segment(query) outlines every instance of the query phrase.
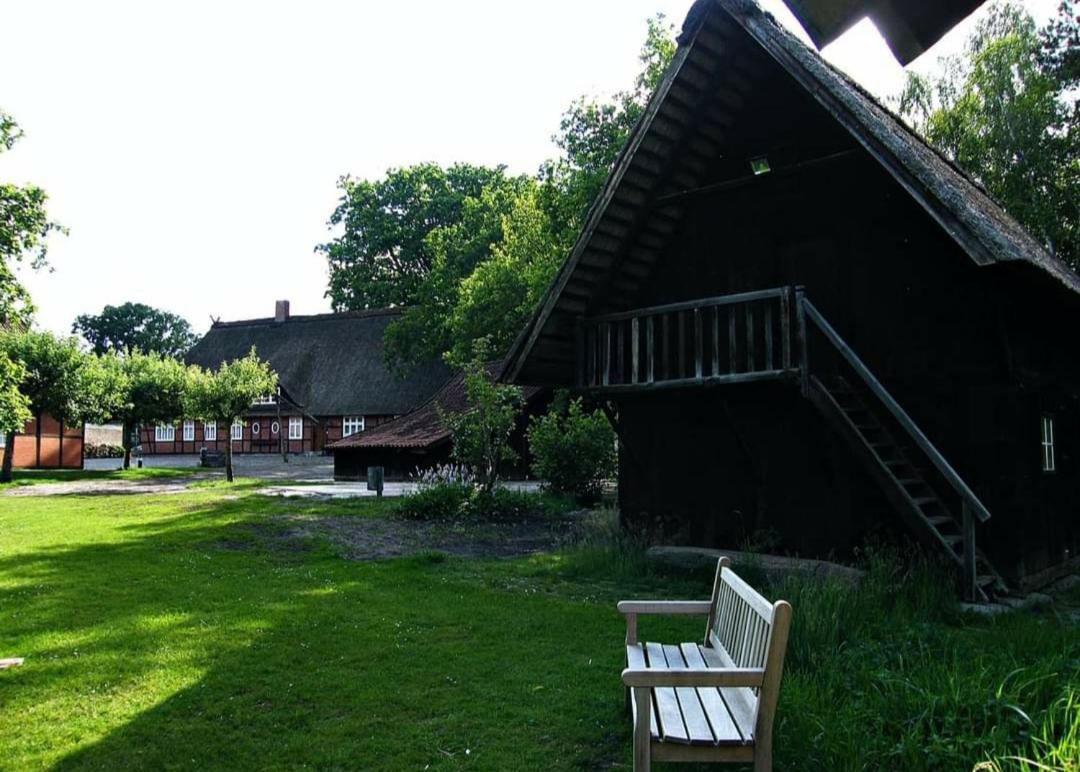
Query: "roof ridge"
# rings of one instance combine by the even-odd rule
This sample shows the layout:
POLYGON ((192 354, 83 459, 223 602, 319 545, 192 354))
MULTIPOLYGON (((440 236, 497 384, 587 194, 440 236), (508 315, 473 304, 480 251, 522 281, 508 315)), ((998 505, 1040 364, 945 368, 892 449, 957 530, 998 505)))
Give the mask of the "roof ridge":
POLYGON ((355 311, 329 312, 305 315, 291 315, 283 321, 279 322, 273 317, 266 317, 226 321, 216 321, 211 325, 211 329, 218 328, 249 326, 256 326, 330 320, 340 320, 362 318, 368 318, 391 315, 401 315, 405 311, 405 307, 388 307, 376 309, 367 309, 355 311))

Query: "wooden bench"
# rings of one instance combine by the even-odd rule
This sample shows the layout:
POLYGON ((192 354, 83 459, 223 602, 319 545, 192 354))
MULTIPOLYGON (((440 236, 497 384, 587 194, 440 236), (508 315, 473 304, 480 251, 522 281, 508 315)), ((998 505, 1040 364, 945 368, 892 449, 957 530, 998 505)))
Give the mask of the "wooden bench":
POLYGON ((617 607, 626 619, 626 669, 621 672, 633 718, 634 734, 634 771, 648 771, 652 760, 693 762, 710 761, 753 762, 755 771, 772 769, 772 727, 781 678, 792 609, 787 601, 768 602, 729 567, 729 558, 719 559, 711 601, 621 601, 617 607), (698 615, 708 617, 703 643, 662 644, 637 642, 637 618, 641 615, 698 615))

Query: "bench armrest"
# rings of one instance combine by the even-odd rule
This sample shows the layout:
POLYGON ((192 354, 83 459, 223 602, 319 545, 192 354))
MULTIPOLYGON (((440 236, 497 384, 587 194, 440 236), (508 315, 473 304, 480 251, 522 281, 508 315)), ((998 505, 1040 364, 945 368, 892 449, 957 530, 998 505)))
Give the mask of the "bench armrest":
POLYGON ((759 687, 763 684, 764 670, 760 668, 710 668, 701 670, 681 669, 680 670, 627 668, 622 671, 622 682, 629 687, 759 687))
POLYGON ((619 612, 625 615, 633 614, 650 615, 696 615, 707 616, 711 609, 711 601, 653 601, 627 600, 618 602, 617 608, 619 612))

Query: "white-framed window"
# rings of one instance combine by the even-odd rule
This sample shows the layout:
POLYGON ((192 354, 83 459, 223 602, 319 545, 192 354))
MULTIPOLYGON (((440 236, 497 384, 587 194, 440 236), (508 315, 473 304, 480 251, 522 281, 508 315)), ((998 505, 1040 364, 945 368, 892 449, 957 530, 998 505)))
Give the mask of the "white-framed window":
POLYGON ((364 416, 344 416, 342 426, 342 436, 345 437, 360 432, 364 431, 364 416))
POLYGON ((1054 435, 1054 419, 1050 416, 1045 415, 1041 417, 1041 431, 1042 471, 1047 472, 1056 472, 1055 442, 1054 435))
POLYGON ((231 438, 234 440, 242 440, 243 434, 243 424, 239 421, 235 421, 231 427, 231 438))
POLYGON ((294 416, 289 418, 288 431, 288 438, 291 440, 303 440, 303 418, 294 416))
POLYGON ((276 436, 279 432, 280 427, 278 422, 274 421, 271 425, 271 433, 276 436))
POLYGON ((216 422, 204 422, 203 426, 204 428, 204 441, 216 441, 216 429, 217 427, 216 422))
POLYGON ((251 425, 251 432, 253 435, 257 435, 260 433, 261 427, 259 422, 253 422, 251 425))
POLYGON ((195 422, 192 420, 184 420, 183 424, 182 435, 184 441, 194 441, 195 437, 195 422))
POLYGON ((268 395, 263 395, 256 399, 254 404, 259 405, 272 405, 276 403, 276 396, 272 394, 266 394, 268 395))
POLYGON ((6 448, 7 435, 6 432, 0 432, 0 449, 6 448))
POLYGON ((172 442, 175 438, 175 426, 167 424, 158 424, 155 428, 155 442, 172 442))

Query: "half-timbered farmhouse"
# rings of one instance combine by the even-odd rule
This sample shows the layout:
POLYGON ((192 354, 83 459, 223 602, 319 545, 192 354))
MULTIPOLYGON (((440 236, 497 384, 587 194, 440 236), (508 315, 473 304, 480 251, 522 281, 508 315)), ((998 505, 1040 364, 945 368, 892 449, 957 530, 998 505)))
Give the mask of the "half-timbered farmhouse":
POLYGON ((584 230, 534 317, 516 342, 503 377, 516 383, 575 388, 613 406, 620 439, 619 503, 623 518, 636 524, 661 522, 693 544, 733 546, 766 533, 788 552, 842 556, 875 535, 913 533, 955 565, 967 596, 984 597, 1006 585, 1032 586, 1077 563, 1080 529, 1080 364, 1071 341, 1080 304, 1080 281, 979 188, 852 82, 747 0, 698 0, 685 22, 676 56, 588 216, 584 230))
POLYGON ((278 301, 273 318, 215 323, 188 355, 187 362, 215 370, 221 363, 243 357, 254 347, 258 356, 267 361, 279 377, 279 392, 252 406, 244 421, 231 426, 208 424, 196 419, 185 419, 176 424, 142 427, 142 451, 150 454, 199 453, 201 449, 223 450, 231 435, 235 453, 320 453, 326 445, 347 436, 364 432, 405 413, 427 400, 451 376, 447 367, 439 362, 422 363, 403 378, 390 371, 384 360, 383 335, 386 327, 401 311, 390 309, 291 317, 288 301, 278 301))
MULTIPOLYGON (((84 424, 80 423, 73 425, 58 421, 48 414, 40 414, 27 422, 22 432, 15 434, 12 452, 12 465, 16 468, 59 469, 83 469, 84 424)), ((0 432, 0 454, 4 448, 6 437, 0 432)))
MULTIPOLYGON (((409 413, 378 426, 370 431, 349 436, 330 444, 327 449, 334 455, 334 478, 341 480, 366 480, 368 467, 383 467, 385 479, 405 479, 422 470, 451 462, 452 438, 444 416, 463 411, 468 407, 464 375, 460 373, 450 379, 432 398, 409 413)), ((548 391, 535 387, 527 387, 523 390, 524 408, 509 443, 518 455, 519 462, 504 473, 511 477, 524 477, 530 467, 525 431, 532 416, 542 413, 548 401, 548 391)), ((493 362, 487 366, 491 377, 496 377, 502 363, 493 362)))

